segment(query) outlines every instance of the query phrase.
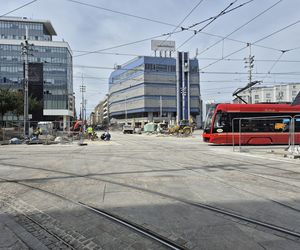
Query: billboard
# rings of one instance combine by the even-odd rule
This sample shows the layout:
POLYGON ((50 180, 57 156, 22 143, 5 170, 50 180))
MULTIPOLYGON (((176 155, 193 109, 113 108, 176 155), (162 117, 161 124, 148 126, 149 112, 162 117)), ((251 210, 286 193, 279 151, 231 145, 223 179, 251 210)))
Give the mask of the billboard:
POLYGON ((159 40, 151 40, 151 50, 156 51, 175 51, 175 41, 159 40))

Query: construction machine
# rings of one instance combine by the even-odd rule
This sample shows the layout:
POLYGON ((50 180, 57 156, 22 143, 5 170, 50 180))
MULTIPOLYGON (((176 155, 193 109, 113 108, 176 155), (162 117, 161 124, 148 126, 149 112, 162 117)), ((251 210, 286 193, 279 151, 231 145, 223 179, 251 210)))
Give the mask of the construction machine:
POLYGON ((169 128, 168 133, 170 134, 177 135, 181 135, 188 136, 192 134, 193 129, 189 121, 190 120, 180 120, 178 124, 174 126, 169 128))

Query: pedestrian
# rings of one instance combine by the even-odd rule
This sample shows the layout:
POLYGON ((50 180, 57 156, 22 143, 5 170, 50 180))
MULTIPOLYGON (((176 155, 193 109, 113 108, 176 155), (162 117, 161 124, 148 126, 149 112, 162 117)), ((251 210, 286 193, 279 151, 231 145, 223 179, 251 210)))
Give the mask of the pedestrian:
POLYGON ((111 137, 111 136, 108 130, 106 130, 105 135, 104 141, 105 140, 106 141, 110 141, 111 137))

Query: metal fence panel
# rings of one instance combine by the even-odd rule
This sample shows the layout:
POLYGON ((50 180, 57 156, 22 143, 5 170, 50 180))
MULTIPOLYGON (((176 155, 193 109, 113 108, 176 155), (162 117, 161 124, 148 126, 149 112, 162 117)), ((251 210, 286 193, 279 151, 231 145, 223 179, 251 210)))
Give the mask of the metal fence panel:
POLYGON ((292 122, 293 130, 292 135, 291 146, 289 152, 294 155, 299 155, 300 153, 300 115, 295 115, 293 118, 292 122))

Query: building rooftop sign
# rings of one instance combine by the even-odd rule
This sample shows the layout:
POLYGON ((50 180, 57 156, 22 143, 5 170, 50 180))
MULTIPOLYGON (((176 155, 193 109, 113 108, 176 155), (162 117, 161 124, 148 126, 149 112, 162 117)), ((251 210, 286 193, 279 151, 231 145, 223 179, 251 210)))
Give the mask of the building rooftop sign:
POLYGON ((162 55, 162 53, 164 53, 166 58, 167 56, 167 51, 168 53, 170 58, 173 51, 174 53, 175 49, 175 41, 159 40, 151 40, 151 51, 152 49, 155 53, 155 57, 156 56, 156 52, 159 51, 160 58, 162 55))
POLYGON ((175 41, 159 40, 151 40, 151 50, 156 51, 175 51, 175 41))

